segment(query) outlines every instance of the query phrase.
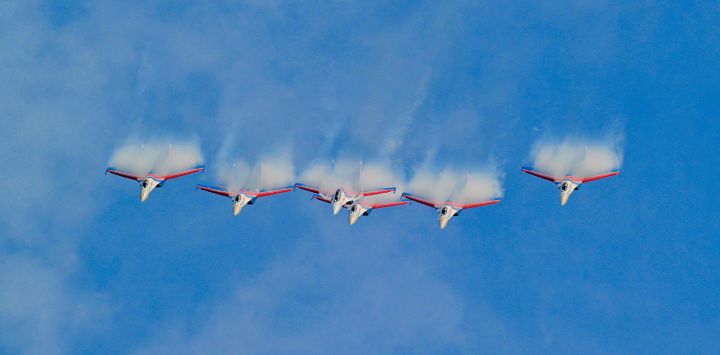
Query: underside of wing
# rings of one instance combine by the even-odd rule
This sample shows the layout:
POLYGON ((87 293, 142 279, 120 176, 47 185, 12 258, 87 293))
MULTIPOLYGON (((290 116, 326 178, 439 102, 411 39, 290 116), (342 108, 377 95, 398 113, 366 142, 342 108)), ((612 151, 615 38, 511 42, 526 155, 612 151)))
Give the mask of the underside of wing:
POLYGON ((370 196, 388 193, 393 192, 393 194, 396 190, 396 187, 387 187, 379 189, 368 191, 361 192, 360 196, 370 196))
POLYGON ((274 195, 288 192, 293 190, 293 187, 287 187, 283 188, 270 190, 252 191, 242 190, 242 192, 249 196, 260 197, 262 197, 274 195))
POLYGON ((458 207, 462 209, 466 209, 485 206, 499 203, 500 202, 501 202, 501 199, 491 200, 479 202, 460 204, 450 202, 449 204, 453 206, 458 207))
POLYGON ((204 170, 204 166, 197 166, 193 168, 188 170, 176 172, 164 175, 159 175, 155 174, 157 177, 163 180, 167 180, 184 176, 195 173, 200 172, 204 170))
POLYGON ((428 206, 433 208, 437 208, 440 206, 434 202, 424 199, 420 198, 408 193, 403 193, 402 196, 403 197, 409 200, 428 206))
POLYGON ((526 173, 555 183, 562 181, 564 179, 561 177, 554 177, 550 175, 535 171, 530 168, 526 167, 525 167, 521 169, 523 170, 522 171, 526 173))
POLYGON ((123 172, 111 167, 110 167, 108 168, 107 168, 105 174, 109 173, 122 177, 133 180, 139 181, 143 180, 144 177, 125 172, 123 172))
POLYGON ((332 202, 330 200, 326 198, 321 195, 317 194, 314 194, 312 198, 323 202, 330 203, 332 202))
POLYGON ((603 174, 593 176, 585 177, 580 178, 580 181, 584 183, 601 179, 613 176, 620 174, 620 171, 613 171, 615 172, 611 172, 603 174))
POLYGON ((317 194, 321 193, 320 192, 318 188, 307 186, 303 184, 297 183, 295 185, 296 188, 310 192, 317 194))
POLYGON ((197 185, 196 188, 205 191, 215 194, 228 197, 234 196, 236 194, 230 192, 226 189, 224 187, 207 185, 197 185))
POLYGON ((370 204, 368 203, 360 202, 361 205, 367 208, 375 209, 391 207, 410 204, 409 203, 408 201, 393 201, 395 202, 381 203, 370 204))

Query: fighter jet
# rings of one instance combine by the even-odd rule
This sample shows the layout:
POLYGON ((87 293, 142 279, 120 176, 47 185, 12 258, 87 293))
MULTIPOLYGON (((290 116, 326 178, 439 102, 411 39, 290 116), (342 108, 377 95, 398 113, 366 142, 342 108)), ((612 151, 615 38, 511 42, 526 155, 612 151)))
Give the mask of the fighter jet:
POLYGON ((570 196, 574 191, 579 189, 579 185, 583 183, 597 180, 617 175, 621 172, 619 171, 615 171, 598 175, 585 177, 568 176, 560 177, 555 177, 548 174, 537 172, 528 167, 525 167, 521 170, 526 173, 555 183, 560 191, 560 200, 562 207, 566 204, 570 196))
MULTIPOLYGON (((343 205, 342 208, 348 208, 348 221, 350 225, 354 225, 361 216, 367 216, 375 209, 384 208, 403 205, 409 204, 409 201, 397 201, 382 203, 374 203, 366 201, 356 201, 349 205, 343 205)), ((318 194, 314 194, 312 198, 328 203, 332 203, 332 201, 318 194)))
POLYGON ((403 193, 402 197, 436 209, 438 212, 439 229, 444 229, 451 218, 459 215, 461 210, 466 209, 490 205, 498 203, 502 200, 498 199, 472 203, 459 203, 448 201, 436 202, 420 198, 408 193, 403 193))
POLYGON ((143 202, 147 199, 151 191, 152 191, 156 188, 160 188, 164 185, 165 181, 187 175, 202 171, 204 170, 204 166, 197 166, 191 169, 183 171, 162 175, 151 172, 145 175, 135 175, 131 173, 120 171, 112 167, 108 167, 105 172, 105 174, 109 173, 129 179, 134 180, 140 183, 140 201, 143 202))
POLYGON ((198 189, 219 195, 231 198, 233 206, 233 215, 236 216, 240 213, 243 207, 247 205, 253 205, 257 198, 269 196, 288 192, 293 190, 293 187, 287 187, 278 189, 268 190, 253 191, 242 189, 236 192, 227 190, 226 188, 218 186, 202 185, 197 185, 196 189, 198 189))
POLYGON ((302 184, 295 184, 295 187, 299 188, 299 189, 315 193, 319 197, 325 200, 328 200, 332 207, 332 211, 333 215, 337 215, 341 208, 348 207, 361 198, 364 197, 388 193, 391 192, 395 193, 396 187, 389 187, 363 192, 357 192, 347 191, 342 187, 338 188, 332 196, 322 193, 319 188, 310 187, 302 184))

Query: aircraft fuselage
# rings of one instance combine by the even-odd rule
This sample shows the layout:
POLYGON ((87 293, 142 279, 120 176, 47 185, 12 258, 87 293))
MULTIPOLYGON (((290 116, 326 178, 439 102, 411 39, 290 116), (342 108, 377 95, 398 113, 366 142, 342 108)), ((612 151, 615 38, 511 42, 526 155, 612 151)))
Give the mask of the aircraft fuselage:
POLYGON ((447 204, 438 208, 438 217, 439 225, 440 229, 444 229, 452 217, 457 216, 459 211, 460 210, 447 204))
POLYGON ((148 176, 140 183, 140 201, 143 202, 149 197, 150 192, 154 190, 156 187, 160 187, 162 181, 156 179, 152 177, 148 176))
POLYGON ((349 196, 344 192, 342 188, 338 188, 330 201, 332 209, 333 215, 337 215, 343 207, 348 207, 360 198, 360 196, 349 196))
POLYGON ((363 206, 357 203, 353 203, 349 208, 348 217, 349 224, 352 225, 356 223, 357 221, 361 216, 368 215, 371 209, 363 206))
POLYGON ((253 197, 248 196, 242 193, 240 193, 232 197, 233 205, 233 215, 236 216, 240 213, 243 207, 249 204, 253 204, 255 198, 253 197))
POLYGON ((566 204, 570 196, 574 191, 578 189, 578 186, 582 183, 577 182, 567 179, 563 180, 557 186, 560 191, 560 200, 562 207, 566 204))

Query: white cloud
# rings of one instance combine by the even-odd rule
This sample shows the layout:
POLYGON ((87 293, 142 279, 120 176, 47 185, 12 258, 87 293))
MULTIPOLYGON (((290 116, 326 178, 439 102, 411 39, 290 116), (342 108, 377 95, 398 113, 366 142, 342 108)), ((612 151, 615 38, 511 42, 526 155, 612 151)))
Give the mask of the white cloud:
MULTIPOLYGON (((377 243, 366 239, 362 246, 348 240, 337 241, 338 235, 326 228, 320 240, 307 235, 297 235, 305 241, 292 255, 278 259, 267 270, 250 279, 228 285, 233 294, 227 300, 204 307, 187 323, 172 321, 158 331, 151 342, 137 351, 141 353, 219 353, 236 352, 259 353, 370 353, 400 351, 423 351, 434 348, 456 348, 465 345, 468 340, 463 325, 463 299, 433 271, 432 265, 438 261, 428 254, 413 253, 397 255, 399 245, 391 241, 377 243)), ((394 229, 380 238, 388 240, 401 229, 394 229)))

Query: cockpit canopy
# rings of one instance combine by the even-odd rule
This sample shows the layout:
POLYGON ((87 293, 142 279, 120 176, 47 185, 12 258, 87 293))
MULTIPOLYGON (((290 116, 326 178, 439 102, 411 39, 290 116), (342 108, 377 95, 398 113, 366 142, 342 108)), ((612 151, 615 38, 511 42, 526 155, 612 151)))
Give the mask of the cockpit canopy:
POLYGON ((561 184, 561 190, 563 191, 567 191, 568 187, 568 184, 564 182, 564 183, 561 184))
POLYGON ((448 214, 448 209, 445 207, 443 207, 440 212, 441 215, 444 216, 448 214))
POLYGON ((142 188, 146 188, 148 187, 148 183, 147 180, 144 180, 142 183, 142 188))
POLYGON ((341 191, 338 189, 335 194, 333 198, 334 201, 339 201, 340 199, 341 191))
POLYGON ((359 210, 358 209, 357 205, 354 205, 352 206, 350 211, 353 213, 355 213, 359 210))

